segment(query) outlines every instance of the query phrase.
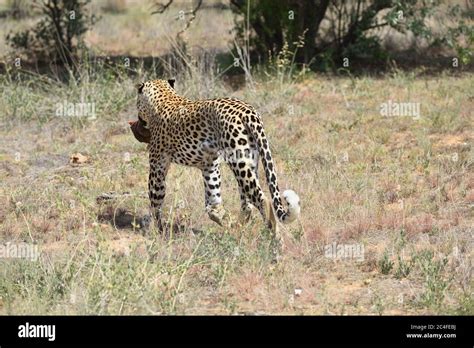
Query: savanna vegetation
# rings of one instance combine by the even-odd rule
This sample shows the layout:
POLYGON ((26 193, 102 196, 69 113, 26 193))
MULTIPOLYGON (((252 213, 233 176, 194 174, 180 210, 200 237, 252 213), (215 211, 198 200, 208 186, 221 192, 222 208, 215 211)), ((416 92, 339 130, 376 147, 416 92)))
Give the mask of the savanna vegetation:
MULTIPOLYGON (((251 1, 120 1, 46 0, 42 1, 0 0, 0 242, 4 252, 12 244, 38 247, 38 259, 0 257, 0 314, 460 314, 473 314, 472 274, 474 213, 473 126, 472 3, 463 1, 251 1), (165 209, 168 228, 164 234, 149 226, 147 189, 148 159, 146 146, 133 138, 126 120, 135 119, 136 83, 153 78, 176 78, 175 90, 191 99, 232 96, 254 105, 261 112, 275 159, 281 188, 292 188, 301 196, 301 220, 284 227, 284 251, 278 263, 272 262, 270 234, 255 211, 250 224, 234 229, 222 228, 209 220, 204 210, 204 191, 199 170, 172 165, 169 173, 165 209)), ((225 207, 236 217, 240 211, 237 185, 230 170, 223 168, 223 197, 225 207)))

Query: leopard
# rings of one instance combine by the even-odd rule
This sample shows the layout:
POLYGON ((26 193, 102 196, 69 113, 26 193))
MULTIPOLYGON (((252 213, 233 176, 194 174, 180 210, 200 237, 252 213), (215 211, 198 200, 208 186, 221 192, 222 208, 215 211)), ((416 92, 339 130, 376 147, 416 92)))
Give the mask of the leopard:
POLYGON ((148 144, 149 162, 148 191, 152 215, 159 229, 164 228, 161 222, 163 205, 166 189, 166 176, 172 163, 201 169, 204 186, 204 199, 205 209, 210 219, 223 227, 230 216, 222 206, 221 187, 221 163, 226 162, 237 180, 240 199, 241 212, 239 221, 249 221, 253 207, 257 208, 276 241, 281 244, 281 235, 278 223, 286 224, 298 219, 300 215, 300 197, 292 190, 285 190, 282 195, 286 202, 288 209, 283 206, 277 179, 275 164, 264 128, 261 116, 254 107, 245 102, 235 98, 221 98, 201 100, 192 100, 180 95, 175 91, 175 79, 157 79, 136 84, 138 120, 129 122, 134 136, 137 140, 148 144), (270 194, 270 199, 265 196, 259 181, 259 173, 258 168, 261 160, 270 194))

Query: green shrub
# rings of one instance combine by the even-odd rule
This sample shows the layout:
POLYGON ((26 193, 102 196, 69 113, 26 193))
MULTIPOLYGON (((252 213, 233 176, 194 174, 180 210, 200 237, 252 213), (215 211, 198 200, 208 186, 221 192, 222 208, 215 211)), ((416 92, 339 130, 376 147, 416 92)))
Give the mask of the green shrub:
POLYGON ((8 33, 7 40, 11 46, 26 55, 26 59, 42 63, 51 63, 66 66, 73 69, 82 42, 82 38, 88 27, 96 21, 96 17, 86 14, 86 6, 91 0, 43 0, 40 2, 35 2, 35 6, 39 9, 42 15, 42 19, 32 28, 16 33, 8 33))

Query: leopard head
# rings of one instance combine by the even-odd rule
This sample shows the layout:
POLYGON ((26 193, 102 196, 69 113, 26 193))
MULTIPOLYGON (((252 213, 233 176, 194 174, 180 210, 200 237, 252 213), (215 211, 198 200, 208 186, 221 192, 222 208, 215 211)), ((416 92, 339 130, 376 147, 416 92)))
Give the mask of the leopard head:
POLYGON ((161 80, 153 80, 142 83, 136 84, 137 94, 137 103, 138 117, 145 127, 148 127, 149 123, 153 116, 160 113, 160 107, 169 100, 173 99, 177 96, 174 90, 174 84, 175 80, 172 79, 168 80, 161 80))

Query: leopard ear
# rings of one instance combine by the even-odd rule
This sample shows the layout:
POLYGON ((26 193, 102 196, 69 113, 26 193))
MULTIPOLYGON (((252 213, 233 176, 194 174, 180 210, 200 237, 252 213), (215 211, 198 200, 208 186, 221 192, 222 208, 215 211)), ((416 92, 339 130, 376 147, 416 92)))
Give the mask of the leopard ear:
POLYGON ((143 92, 144 84, 145 83, 138 83, 140 84, 136 84, 135 86, 138 91, 139 95, 140 94, 143 92))
POLYGON ((173 89, 174 89, 174 87, 175 79, 169 79, 168 82, 173 89))

